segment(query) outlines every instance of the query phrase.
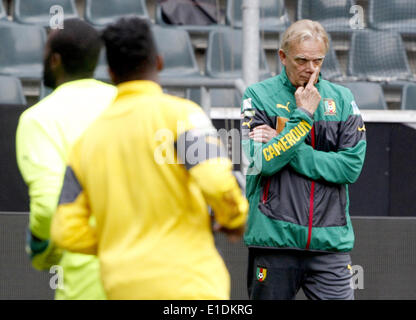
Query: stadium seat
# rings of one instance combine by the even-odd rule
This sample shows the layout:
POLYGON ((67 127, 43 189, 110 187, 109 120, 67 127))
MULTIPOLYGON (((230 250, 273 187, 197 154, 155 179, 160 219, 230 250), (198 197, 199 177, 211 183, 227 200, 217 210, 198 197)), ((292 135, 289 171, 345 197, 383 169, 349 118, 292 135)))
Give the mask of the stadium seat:
POLYGON ((24 95, 21 83, 19 79, 15 77, 11 76, 0 76, 0 104, 8 104, 12 105, 16 104, 21 105, 26 105, 26 99, 24 95))
MULTIPOLYGON (((240 108, 242 97, 238 91, 234 89, 227 89, 213 88, 209 90, 211 107, 229 107, 240 108)), ((191 89, 187 89, 186 94, 186 98, 193 101, 199 105, 201 105, 202 101, 201 96, 201 90, 197 88, 193 88, 191 89)))
POLYGON ((47 87, 42 83, 41 82, 39 93, 39 100, 41 100, 48 96, 49 94, 53 92, 53 89, 49 87, 47 87))
POLYGON ((413 84, 408 84, 403 87, 401 102, 401 109, 408 110, 416 110, 416 82, 415 84, 411 83, 413 84))
POLYGON ((353 30, 350 26, 349 22, 352 16, 350 13, 351 6, 355 5, 355 0, 298 0, 297 9, 297 20, 308 19, 320 22, 327 32, 337 33, 338 32, 352 32, 353 30))
POLYGON ((99 59, 94 73, 94 77, 95 79, 110 83, 111 81, 110 77, 108 73, 108 66, 106 58, 105 47, 103 47, 100 52, 99 59))
MULTIPOLYGON (((199 70, 189 35, 186 31, 174 28, 165 28, 153 24, 152 29, 158 52, 164 58, 164 66, 162 72, 158 73, 160 78, 201 78, 202 76, 199 70)), ((94 75, 96 79, 107 82, 111 82, 108 72, 107 62, 105 52, 105 48, 102 48, 99 59, 94 75)))
MULTIPOLYGON (((200 33, 205 34, 217 29, 223 27, 223 25, 215 23, 209 24, 202 24, 198 25, 194 24, 172 24, 168 22, 170 21, 166 21, 166 17, 164 16, 161 4, 158 1, 155 8, 155 23, 163 27, 173 27, 186 30, 187 31, 191 33, 200 33)), ((216 16, 218 22, 219 19, 221 18, 217 17, 216 16)), ((220 16, 220 12, 218 12, 218 16, 220 16)))
POLYGON ((14 23, 2 23, 0 26, 0 74, 12 75, 24 80, 39 80, 42 78, 43 70, 43 51, 46 40, 46 32, 42 27, 21 25, 14 23))
POLYGON ((413 79, 413 75, 411 70, 409 64, 404 45, 401 36, 397 33, 393 32, 371 31, 357 31, 352 34, 347 71, 347 75, 353 77, 357 80, 372 81, 385 81, 390 82, 413 79))
POLYGON ((354 96, 357 106, 361 109, 376 109, 386 110, 388 109, 387 105, 381 85, 377 83, 365 82, 343 82, 339 84, 350 89, 354 96))
POLYGON ((50 27, 51 17, 57 14, 55 10, 51 12, 52 6, 57 5, 62 7, 64 15, 64 19, 76 18, 79 17, 76 7, 75 0, 56 0, 52 1, 48 0, 14 0, 13 11, 13 20, 18 23, 25 24, 33 24, 38 25, 44 27, 50 27))
POLYGON ((170 78, 195 77, 199 78, 202 77, 197 63, 189 34, 184 30, 173 28, 164 28, 155 24, 152 28, 155 40, 159 54, 164 58, 164 68, 159 75, 162 78, 170 78))
MULTIPOLYGON (((237 29, 223 29, 220 31, 214 31, 209 34, 208 45, 206 56, 206 75, 215 78, 242 78, 242 46, 243 38, 242 31, 237 29)), ((262 80, 271 77, 271 73, 265 56, 265 53, 260 43, 260 49, 259 53, 260 57, 259 62, 259 79, 262 80)))
POLYGON ((149 15, 147 9, 146 4, 144 0, 85 0, 85 20, 91 24, 97 27, 103 27, 116 20, 122 16, 129 15, 136 15, 145 18, 149 19, 149 15))
POLYGON ((332 81, 338 81, 343 80, 344 76, 334 49, 332 45, 331 38, 330 40, 330 46, 328 51, 323 62, 321 70, 321 74, 324 79, 332 81))
MULTIPOLYGON (((283 0, 260 0, 259 3, 259 11, 260 15, 259 26, 260 31, 269 32, 283 32, 290 24, 290 20, 283 0)), ((242 6, 243 0, 228 0, 226 10, 226 23, 230 26, 234 28, 242 28, 242 6)))
POLYGON ((0 20, 4 20, 7 19, 7 14, 3 4, 3 1, 0 1, 0 20))
POLYGON ((384 0, 370 0, 369 3, 368 16, 369 26, 374 29, 395 31, 404 34, 411 34, 416 35, 416 1, 412 0, 402 0, 398 1, 384 0))

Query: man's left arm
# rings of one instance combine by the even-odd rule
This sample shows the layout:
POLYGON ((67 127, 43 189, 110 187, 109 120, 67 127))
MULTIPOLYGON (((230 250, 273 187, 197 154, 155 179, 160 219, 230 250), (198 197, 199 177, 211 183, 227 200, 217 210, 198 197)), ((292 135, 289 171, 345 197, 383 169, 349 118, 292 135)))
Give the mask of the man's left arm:
POLYGON ((62 176, 65 168, 62 154, 59 143, 46 131, 45 127, 28 113, 24 113, 20 118, 16 133, 16 159, 21 174, 28 187, 30 200, 29 228, 27 232, 26 243, 26 250, 31 260, 33 267, 39 270, 47 270, 53 265, 58 264, 61 257, 61 253, 50 240, 50 225, 52 216, 56 209, 56 205, 62 183, 62 176))
POLYGON ((366 149, 366 141, 365 126, 361 116, 351 93, 345 101, 344 110, 346 116, 340 130, 340 134, 338 151, 334 152, 326 152, 313 149, 313 147, 304 143, 297 149, 296 154, 291 160, 290 165, 295 171, 313 180, 324 180, 328 182, 339 184, 350 184, 355 182, 358 178, 361 172, 364 161, 366 149))

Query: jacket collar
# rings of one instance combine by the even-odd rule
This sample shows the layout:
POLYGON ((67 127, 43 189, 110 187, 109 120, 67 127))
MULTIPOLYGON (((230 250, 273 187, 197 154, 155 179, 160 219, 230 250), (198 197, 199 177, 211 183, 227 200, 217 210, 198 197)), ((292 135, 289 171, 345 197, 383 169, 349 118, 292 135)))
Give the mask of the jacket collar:
POLYGON ((131 94, 139 94, 156 95, 161 94, 163 93, 162 89, 158 83, 148 80, 133 80, 135 81, 131 81, 120 83, 122 84, 117 85, 118 93, 118 97, 131 94))

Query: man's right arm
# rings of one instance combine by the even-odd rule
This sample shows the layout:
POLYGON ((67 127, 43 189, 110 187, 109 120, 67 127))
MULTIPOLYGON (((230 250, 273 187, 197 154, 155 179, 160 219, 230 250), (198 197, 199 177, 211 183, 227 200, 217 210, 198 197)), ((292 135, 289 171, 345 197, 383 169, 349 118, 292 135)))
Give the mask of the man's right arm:
MULTIPOLYGON (((319 104, 321 97, 317 89, 314 84, 320 70, 317 68, 313 73, 305 87, 298 87, 294 95, 296 100, 296 104, 297 108, 290 114, 290 117, 282 131, 270 140, 269 137, 262 137, 263 133, 251 135, 249 142, 250 150, 251 159, 255 169, 254 174, 260 173, 267 176, 273 175, 290 162, 293 157, 296 153, 296 149, 300 147, 313 127, 313 115, 319 104), (260 136, 260 141, 268 141, 264 144, 258 145, 254 148, 251 147, 260 136)), ((254 108, 253 117, 255 117, 258 109, 261 107, 261 103, 254 93, 248 88, 246 91, 242 106, 244 115, 246 107, 243 105, 248 98, 254 108)), ((244 127, 242 127, 243 131, 243 147, 247 153, 247 143, 244 138, 244 127)), ((267 127, 271 125, 266 123, 267 127)), ((252 130, 257 128, 250 128, 252 130)))
POLYGON ((243 99, 242 111, 243 115, 242 126, 242 143, 244 152, 251 163, 251 168, 249 168, 248 174, 260 174, 268 176, 273 175, 290 162, 291 158, 295 155, 295 150, 305 140, 313 125, 312 115, 306 110, 302 108, 297 108, 291 115, 282 131, 271 139, 267 139, 268 143, 261 143, 250 137, 250 133, 255 131, 257 127, 263 125, 272 126, 272 122, 263 109, 260 100, 254 92, 248 88, 245 93, 243 99))

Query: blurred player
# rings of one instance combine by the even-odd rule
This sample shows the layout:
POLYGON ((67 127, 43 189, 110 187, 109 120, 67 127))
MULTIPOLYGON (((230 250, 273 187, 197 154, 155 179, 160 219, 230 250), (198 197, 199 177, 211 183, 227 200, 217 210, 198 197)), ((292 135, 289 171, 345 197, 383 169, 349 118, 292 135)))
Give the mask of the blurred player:
POLYGON ((250 86, 243 97, 242 111, 244 115, 242 126, 245 136, 243 147, 247 156, 251 161, 247 177, 247 194, 250 205, 248 225, 244 240, 249 248, 248 286, 250 299, 294 299, 301 286, 306 296, 311 299, 353 299, 354 295, 350 284, 351 272, 349 251, 353 248, 354 236, 349 214, 348 184, 355 182, 361 171, 365 156, 366 147, 365 126, 350 90, 322 79, 319 73, 329 46, 328 36, 321 24, 308 20, 300 20, 290 26, 283 35, 279 56, 284 67, 280 75, 250 86))
POLYGON ((44 72, 44 85, 55 89, 50 95, 23 113, 20 118, 17 130, 17 162, 23 177, 29 188, 30 204, 30 219, 27 248, 33 266, 40 270, 48 270, 53 265, 60 264, 63 268, 63 288, 57 288, 55 299, 105 299, 105 294, 101 283, 98 260, 94 256, 62 252, 50 240, 50 228, 52 216, 56 209, 64 175, 69 150, 74 142, 114 99, 116 92, 115 87, 93 80, 93 76, 102 43, 96 30, 81 20, 70 19, 64 21, 64 29, 51 31, 45 49, 44 72))
POLYGON ((248 205, 240 190, 231 170, 232 164, 228 158, 223 158, 222 146, 210 121, 201 108, 190 101, 164 94, 157 82, 159 72, 162 68, 162 59, 157 54, 150 27, 146 21, 135 17, 121 19, 106 29, 103 34, 112 81, 118 86, 118 95, 114 103, 86 132, 73 149, 67 170, 58 209, 52 224, 52 237, 57 244, 65 249, 83 253, 98 255, 101 265, 103 283, 109 299, 228 299, 230 292, 230 278, 225 265, 215 247, 207 204, 213 208, 217 222, 227 231, 242 235, 246 218, 248 205), (96 217, 96 227, 89 224, 90 216, 96 217))

